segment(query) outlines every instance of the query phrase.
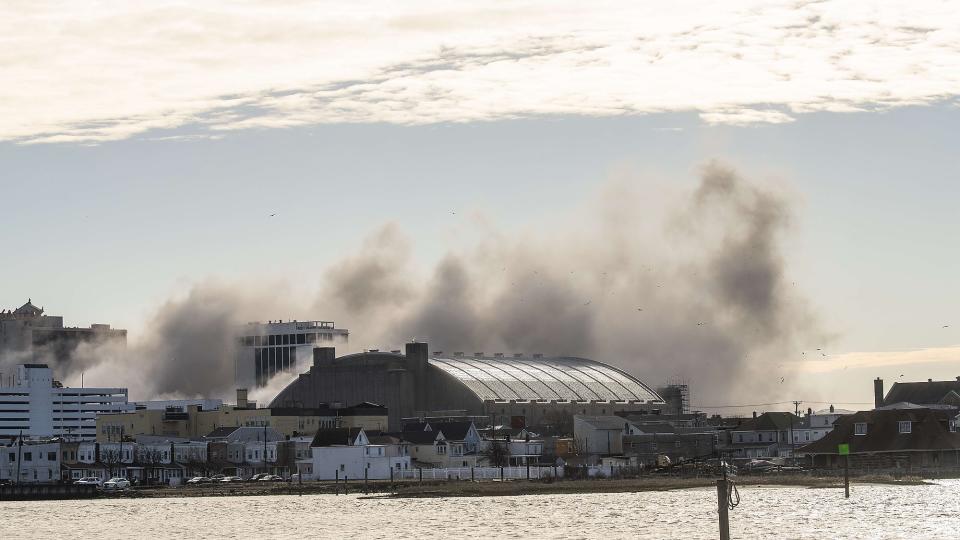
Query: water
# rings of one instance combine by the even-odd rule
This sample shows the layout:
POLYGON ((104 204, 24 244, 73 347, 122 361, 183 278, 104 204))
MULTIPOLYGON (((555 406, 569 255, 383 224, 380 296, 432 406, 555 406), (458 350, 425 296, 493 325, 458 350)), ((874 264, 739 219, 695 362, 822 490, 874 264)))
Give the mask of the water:
MULTIPOLYGON (((228 538, 362 538, 366 539, 449 538, 468 539, 512 537, 573 540, 582 538, 717 539, 716 489, 712 488, 663 492, 436 499, 361 499, 357 496, 314 495, 310 496, 229 497, 20 502, 0 502, 0 539, 69 538, 110 539, 114 538, 189 539, 228 538)), ((943 480, 934 485, 901 487, 853 484, 850 500, 845 500, 841 489, 812 489, 793 487, 739 487, 743 503, 729 514, 733 538, 820 539, 960 539, 960 480, 943 480)))

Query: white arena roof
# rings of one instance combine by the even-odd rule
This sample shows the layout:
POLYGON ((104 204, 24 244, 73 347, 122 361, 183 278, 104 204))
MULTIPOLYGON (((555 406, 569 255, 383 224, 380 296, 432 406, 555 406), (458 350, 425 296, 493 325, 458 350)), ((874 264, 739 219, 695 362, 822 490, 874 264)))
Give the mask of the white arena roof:
POLYGON ((572 357, 476 357, 456 355, 452 357, 435 356, 429 359, 429 363, 457 379, 484 401, 561 401, 662 401, 659 395, 637 379, 618 369, 594 360, 572 357))

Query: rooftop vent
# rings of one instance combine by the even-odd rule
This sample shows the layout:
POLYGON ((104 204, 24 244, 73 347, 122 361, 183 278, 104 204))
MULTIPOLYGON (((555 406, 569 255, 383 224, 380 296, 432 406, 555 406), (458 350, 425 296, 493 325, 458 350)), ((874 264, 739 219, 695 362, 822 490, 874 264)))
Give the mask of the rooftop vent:
POLYGON ((394 349, 396 350, 391 350, 391 353, 396 354, 401 354, 402 351, 399 349, 394 349))
POLYGON ((433 356, 438 357, 443 355, 443 351, 433 351, 433 356))
POLYGON ((484 355, 484 353, 482 352, 475 352, 474 355, 477 358, 482 358, 484 355))
MULTIPOLYGON (((496 358, 501 358, 505 355, 502 353, 495 353, 494 356, 496 358)), ((960 379, 960 377, 957 378, 960 379)))
POLYGON ((523 357, 523 354, 521 353, 514 353, 513 356, 515 358, 519 358, 523 357))
POLYGON ((454 352, 454 357, 461 357, 465 354, 461 351, 458 351, 454 352))
POLYGON ((378 353, 379 351, 379 349, 369 349, 368 352, 371 353, 378 353))
POLYGON ((543 354, 541 353, 536 353, 532 355, 534 356, 533 357, 538 359, 543 358, 543 354))

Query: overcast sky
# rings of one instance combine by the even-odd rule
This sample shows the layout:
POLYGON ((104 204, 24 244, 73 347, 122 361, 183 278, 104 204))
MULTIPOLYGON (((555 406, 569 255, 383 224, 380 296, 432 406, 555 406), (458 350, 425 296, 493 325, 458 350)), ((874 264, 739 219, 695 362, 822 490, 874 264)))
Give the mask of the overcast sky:
MULTIPOLYGON (((247 2, 68 2, 6 2, 0 5, 0 208, 4 217, 0 308, 18 307, 29 296, 71 324, 106 322, 138 331, 165 299, 202 280, 283 280, 294 290, 316 291, 324 268, 341 259, 381 225, 395 222, 414 240, 415 260, 426 268, 481 223, 495 223, 500 230, 529 230, 574 210, 613 177, 627 176, 638 186, 668 183, 691 188, 702 165, 717 158, 753 181, 775 185, 789 194, 797 209, 783 250, 789 277, 833 335, 827 357, 805 363, 797 393, 836 401, 870 401, 870 379, 916 380, 960 376, 960 254, 957 249, 960 166, 956 152, 960 121, 960 11, 950 2, 610 2, 490 2, 459 4, 420 2, 247 2)), ((335 318, 336 313, 265 314, 264 318, 335 318)))

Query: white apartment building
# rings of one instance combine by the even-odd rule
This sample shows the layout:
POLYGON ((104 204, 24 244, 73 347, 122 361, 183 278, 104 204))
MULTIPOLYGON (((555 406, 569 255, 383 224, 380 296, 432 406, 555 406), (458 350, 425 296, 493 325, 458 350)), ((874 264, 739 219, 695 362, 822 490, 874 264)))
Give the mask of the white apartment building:
POLYGON ((53 442, 44 442, 26 441, 21 445, 16 441, 12 441, 10 446, 0 446, 0 481, 8 481, 12 483, 53 483, 59 479, 61 473, 59 443, 53 442))
POLYGON ((257 322, 249 323, 239 331, 237 354, 235 362, 235 382, 237 388, 252 388, 265 386, 272 376, 281 372, 300 372, 312 363, 313 348, 340 346, 347 342, 349 334, 348 330, 336 327, 333 321, 295 321, 281 321, 257 322))
POLYGON ((134 406, 128 402, 127 388, 65 388, 53 379, 52 370, 45 364, 24 364, 17 367, 16 375, 9 386, 0 385, 0 437, 16 437, 22 433, 24 437, 34 438, 60 436, 85 440, 94 440, 96 436, 96 414, 134 411, 134 406))

